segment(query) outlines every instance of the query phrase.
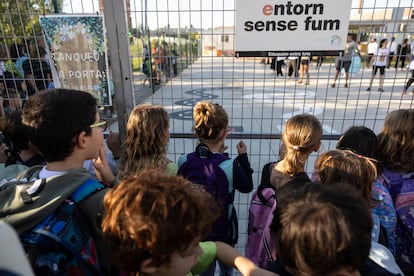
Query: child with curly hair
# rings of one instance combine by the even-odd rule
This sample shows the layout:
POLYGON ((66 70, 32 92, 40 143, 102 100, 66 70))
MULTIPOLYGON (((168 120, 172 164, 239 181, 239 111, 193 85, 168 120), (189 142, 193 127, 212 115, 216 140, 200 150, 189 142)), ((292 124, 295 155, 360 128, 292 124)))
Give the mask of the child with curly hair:
POLYGON ((162 170, 168 174, 177 174, 177 165, 167 158, 166 155, 169 139, 169 118, 168 114, 163 107, 146 103, 136 106, 131 113, 128 120, 126 132, 126 138, 123 146, 124 150, 119 161, 118 174, 118 178, 122 180, 129 176, 134 175, 146 168, 157 168, 162 170))
MULTIPOLYGON (((216 212, 221 214, 214 224, 212 230, 205 240, 216 241, 221 241, 231 245, 236 245, 238 236, 238 225, 236 213, 233 204, 235 189, 242 193, 249 193, 253 190, 252 171, 247 154, 247 148, 244 142, 240 141, 236 146, 238 151, 238 156, 234 159, 229 158, 224 152, 227 148, 224 143, 228 132, 228 115, 222 106, 206 101, 200 101, 195 106, 193 112, 194 123, 195 123, 194 129, 200 143, 197 147, 195 152, 180 156, 178 163, 179 169, 178 174, 185 177, 194 183, 195 188, 206 191, 219 203, 211 206, 216 212)), ((222 272, 226 275, 231 275, 232 267, 226 267, 219 262, 222 272)), ((202 275, 214 275, 215 267, 215 261, 208 271, 202 275)))
POLYGON ((157 170, 145 170, 140 173, 121 182, 115 188, 108 192, 104 199, 105 215, 102 224, 102 228, 111 253, 113 265, 120 270, 122 275, 146 275, 161 276, 174 275, 181 276, 197 274, 201 272, 213 261, 217 258, 229 265, 235 267, 244 275, 260 275, 269 276, 275 274, 260 269, 230 246, 220 242, 209 242, 199 243, 211 226, 216 216, 210 208, 211 199, 207 193, 202 193, 192 188, 192 183, 182 177, 167 175, 157 170))

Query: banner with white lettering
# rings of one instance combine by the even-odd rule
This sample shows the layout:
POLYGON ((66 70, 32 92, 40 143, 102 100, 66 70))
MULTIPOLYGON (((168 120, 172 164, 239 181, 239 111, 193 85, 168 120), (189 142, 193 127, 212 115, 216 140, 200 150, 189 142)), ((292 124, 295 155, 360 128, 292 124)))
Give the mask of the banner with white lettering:
POLYGON ((236 29, 235 42, 236 56, 287 56, 320 55, 337 55, 344 51, 345 48, 351 9, 352 0, 343 0, 339 1, 325 0, 319 0, 314 2, 307 0, 295 0, 291 1, 275 0, 257 0, 253 1, 245 0, 236 0, 236 29))
POLYGON ((40 18, 40 24, 44 33, 46 41, 50 51, 51 59, 55 64, 60 85, 63 88, 85 91, 91 93, 98 101, 98 105, 111 105, 111 95, 109 81, 108 63, 107 59, 105 39, 105 33, 102 15, 47 15, 40 18))

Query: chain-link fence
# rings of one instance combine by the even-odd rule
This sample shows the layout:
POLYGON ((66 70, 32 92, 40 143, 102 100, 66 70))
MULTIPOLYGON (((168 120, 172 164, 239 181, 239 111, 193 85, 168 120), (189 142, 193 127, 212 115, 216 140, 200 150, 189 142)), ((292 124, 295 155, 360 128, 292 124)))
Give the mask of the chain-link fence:
MULTIPOLYGON (((235 23, 236 5, 243 5, 243 1, 142 0, 121 2, 105 0, 96 1, 68 0, 64 1, 7 1, 0 4, 1 25, 0 38, 0 71, 4 80, 1 85, 3 105, 3 114, 20 108, 27 96, 34 92, 30 90, 30 78, 41 87, 48 86, 53 80, 53 70, 49 70, 41 61, 47 61, 48 51, 42 56, 42 48, 48 50, 39 23, 39 17, 50 14, 67 15, 90 15, 103 14, 106 28, 106 43, 114 90, 114 100, 117 104, 119 131, 123 131, 128 113, 134 105, 144 101, 162 105, 169 112, 171 120, 171 140, 169 146, 169 157, 176 162, 179 154, 192 151, 197 143, 193 136, 192 125, 192 106, 201 99, 208 99, 223 105, 228 112, 233 130, 227 141, 230 153, 236 154, 235 145, 241 138, 247 143, 249 155, 254 171, 254 183, 258 185, 263 165, 272 160, 277 160, 281 132, 287 119, 297 113, 309 113, 318 117, 323 125, 324 134, 322 151, 335 147, 336 141, 345 130, 354 125, 364 125, 378 132, 381 128, 385 115, 392 110, 412 107, 414 96, 409 93, 402 94, 404 85, 411 76, 408 65, 413 55, 414 23, 413 0, 389 0, 353 1, 350 15, 349 32, 357 47, 347 80, 345 73, 340 70, 336 81, 336 56, 312 55, 308 67, 309 77, 301 70, 305 62, 299 58, 253 57, 235 58, 235 23), (373 40, 377 46, 383 38, 387 39, 391 58, 382 84, 378 74, 370 85, 373 68, 368 64, 372 54, 373 40), (17 62, 24 56, 40 61, 40 66, 31 64, 20 67, 17 62), (41 73, 38 80, 34 73, 35 69, 41 73)), ((236 195, 240 224, 240 241, 237 247, 243 251, 246 234, 247 213, 250 195, 236 195)), ((311 173, 317 153, 313 153, 308 161, 306 171, 311 173)), ((306 45, 307 41, 298 36, 293 42, 306 45)), ((278 50, 278 45, 270 45, 271 50, 278 50)))

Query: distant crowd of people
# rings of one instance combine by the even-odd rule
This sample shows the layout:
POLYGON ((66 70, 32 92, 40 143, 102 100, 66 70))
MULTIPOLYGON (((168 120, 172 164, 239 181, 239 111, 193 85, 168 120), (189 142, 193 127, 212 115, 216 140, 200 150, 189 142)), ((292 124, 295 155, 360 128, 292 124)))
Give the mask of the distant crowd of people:
POLYGON ((323 126, 317 117, 307 114, 298 114, 288 119, 283 129, 279 156, 263 167, 261 180, 250 201, 245 257, 233 247, 239 242, 237 209, 234 205, 236 192, 248 194, 255 190, 247 146, 242 140, 236 144, 237 156, 231 157, 227 152, 226 139, 231 131, 228 114, 223 106, 209 101, 196 102, 193 111, 194 129, 198 142, 196 148, 180 156, 177 162, 168 159, 166 154, 169 141, 169 115, 163 107, 151 104, 136 105, 128 119, 125 142, 121 145, 113 133, 104 141, 102 133, 107 125, 99 116, 96 99, 90 94, 82 91, 56 88, 37 92, 28 98, 21 111, 16 111, 1 121, 3 159, 6 166, 0 172, 0 231, 2 235, 2 252, 14 255, 15 263, 6 258, 0 259, 0 272, 9 274, 24 270, 26 275, 189 275, 215 275, 217 264, 221 275, 232 275, 235 269, 246 275, 410 275, 414 274, 413 234, 414 220, 414 184, 412 175, 414 171, 414 109, 393 110, 386 116, 382 130, 377 135, 366 126, 353 126, 341 136, 335 149, 327 149, 319 153, 311 176, 304 171, 310 154, 321 151, 323 126), (109 159, 117 162, 112 168, 109 159), (9 223, 13 229, 2 226, 9 223))
MULTIPOLYGON (((391 67, 393 61, 395 70, 401 69, 404 70, 408 68, 411 74, 401 93, 406 94, 407 90, 414 81, 414 63, 410 63, 414 60, 414 43, 409 44, 408 38, 404 38, 400 44, 396 44, 394 36, 389 40, 385 38, 378 42, 374 36, 367 45, 366 56, 361 58, 361 45, 355 41, 352 34, 348 35, 343 54, 335 58, 335 74, 332 82, 330 86, 335 89, 336 83, 343 70, 345 77, 344 88, 348 88, 350 75, 351 65, 354 64, 355 68, 359 68, 364 61, 367 68, 372 67, 372 72, 371 77, 367 91, 371 91, 373 81, 378 71, 380 77, 378 89, 379 92, 384 92, 385 71, 391 67), (355 57, 359 57, 358 64, 353 63, 356 63, 355 57)), ((283 77, 283 67, 287 67, 288 78, 296 78, 298 84, 310 85, 310 81, 309 66, 314 56, 290 56, 288 57, 275 57, 270 59, 263 58, 260 63, 264 64, 269 63, 271 69, 275 72, 277 77, 283 77)), ((320 69, 324 58, 323 56, 317 56, 316 69, 320 69)), ((414 96, 414 90, 410 93, 414 96)))
POLYGON ((176 45, 171 45, 167 43, 162 44, 158 42, 154 42, 154 46, 149 50, 147 43, 143 45, 143 61, 141 67, 141 71, 146 77, 143 83, 144 85, 148 80, 150 87, 154 84, 158 85, 161 84, 164 75, 166 81, 178 75, 178 55, 176 49, 176 45))

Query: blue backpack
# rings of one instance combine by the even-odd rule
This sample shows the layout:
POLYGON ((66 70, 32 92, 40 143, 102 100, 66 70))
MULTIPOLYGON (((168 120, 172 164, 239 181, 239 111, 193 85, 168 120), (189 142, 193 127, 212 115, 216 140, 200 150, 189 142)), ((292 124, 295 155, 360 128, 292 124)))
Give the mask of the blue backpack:
MULTIPOLYGON (((29 232, 20 237, 29 260, 36 275, 101 275, 94 242, 90 234, 87 220, 77 206, 78 203, 90 196, 96 192, 105 188, 104 184, 88 178, 80 187, 75 190, 70 197, 45 219, 29 232)), ((24 201, 30 204, 31 194, 23 191, 21 194, 24 201)), ((46 180, 40 179, 31 186, 39 185, 41 188, 41 182, 46 180)))
POLYGON ((247 240, 245 250, 245 256, 258 265, 259 267, 266 268, 267 264, 275 260, 274 248, 268 229, 272 221, 273 213, 276 208, 276 198, 275 187, 270 182, 270 176, 273 166, 276 163, 272 162, 266 164, 263 168, 261 182, 257 190, 253 194, 249 207, 249 211, 247 240))
POLYGON ((181 175, 192 182, 195 189, 208 192, 218 204, 213 207, 215 212, 220 213, 219 218, 214 222, 212 232, 207 236, 206 240, 217 241, 221 241, 233 245, 237 243, 238 237, 238 225, 236 213, 233 205, 234 197, 234 189, 232 183, 230 183, 226 174, 220 165, 223 161, 231 160, 227 155, 216 153, 212 153, 207 146, 203 144, 199 144, 194 152, 180 158, 187 158, 179 167, 177 175, 181 175))

